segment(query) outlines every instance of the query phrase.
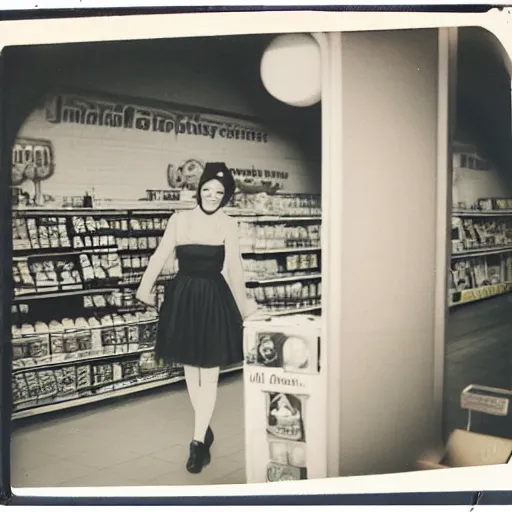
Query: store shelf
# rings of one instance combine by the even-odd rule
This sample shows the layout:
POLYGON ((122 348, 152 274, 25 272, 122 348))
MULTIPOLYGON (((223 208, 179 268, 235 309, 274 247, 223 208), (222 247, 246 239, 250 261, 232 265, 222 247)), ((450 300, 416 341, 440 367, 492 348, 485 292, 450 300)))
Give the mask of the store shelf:
POLYGON ((91 363, 91 362, 122 358, 139 355, 145 353, 154 351, 154 347, 149 347, 147 348, 139 349, 135 351, 112 353, 106 353, 87 356, 89 357, 80 357, 64 360, 60 360, 27 366, 12 368, 12 373, 18 373, 43 370, 63 366, 69 366, 77 364, 91 363))
POLYGON ((279 215, 281 216, 257 215, 252 216, 244 215, 238 215, 230 214, 230 216, 235 217, 241 222, 260 222, 264 223, 277 222, 293 222, 312 221, 316 221, 321 222, 322 218, 320 215, 316 216, 287 216, 279 215))
MULTIPOLYGON (((184 376, 178 376, 161 378, 142 382, 137 382, 132 385, 110 391, 73 399, 61 401, 46 405, 32 407, 14 412, 11 416, 13 420, 17 420, 27 418, 71 408, 91 404, 112 398, 116 398, 133 394, 139 392, 145 391, 172 384, 184 380, 184 376)), ((242 369, 242 364, 237 366, 229 367, 221 370, 221 374, 231 373, 242 369)), ((106 387, 111 384, 105 384, 106 387)))
POLYGON ((111 287, 99 288, 94 288, 75 290, 63 291, 46 293, 24 294, 18 295, 13 298, 14 303, 22 302, 30 300, 42 300, 52 298, 57 298, 71 296, 105 293, 109 293, 117 290, 120 286, 115 286, 111 287))
POLYGON ((321 279, 321 273, 317 273, 315 274, 309 274, 289 276, 276 276, 271 278, 261 279, 254 279, 248 280, 247 284, 256 284, 258 285, 285 282, 290 282, 302 280, 308 280, 321 279))
POLYGON ((57 248, 47 249, 13 249, 13 261, 18 261, 27 260, 28 258, 49 257, 57 257, 78 255, 83 254, 114 253, 118 252, 118 248, 115 245, 110 247, 84 248, 78 248, 74 249, 68 248, 64 248, 60 252, 57 248))
POLYGON ((477 301, 486 299, 512 292, 512 282, 498 284, 466 290, 459 292, 452 293, 450 299, 450 307, 454 307, 475 302, 477 301))
POLYGON ((272 316, 280 316, 289 315, 304 314, 312 312, 321 310, 322 308, 321 304, 317 304, 319 305, 308 306, 297 308, 293 308, 280 311, 271 311, 270 314, 272 316))
POLYGON ((459 252, 454 252, 452 255, 452 259, 460 259, 470 257, 475 257, 489 255, 497 254, 501 254, 509 252, 512 252, 512 245, 506 245, 508 246, 490 248, 488 249, 477 249, 467 250, 459 252))
MULTIPOLYGON (((145 222, 144 218, 168 217, 177 211, 186 209, 190 206, 176 203, 127 202, 122 204, 99 204, 94 208, 16 208, 13 216, 35 218, 38 226, 45 222, 41 218, 64 217, 71 243, 73 243, 71 217, 92 217, 98 221, 102 216, 108 220, 110 228, 94 233, 83 233, 83 235, 115 236, 118 246, 99 246, 79 248, 67 247, 33 249, 17 247, 13 254, 15 260, 28 260, 43 257, 49 259, 84 254, 98 254, 103 252, 130 253, 139 256, 143 253, 152 253, 155 249, 145 248, 127 249, 120 238, 161 236, 163 229, 133 229, 139 225, 149 227, 154 225, 145 222), (119 229, 118 222, 122 220, 127 222, 128 229, 119 229), (142 222, 131 222, 135 219, 142 222)), ((127 379, 93 386, 62 396, 48 396, 18 404, 12 418, 19 419, 85 405, 167 385, 183 380, 183 376, 172 369, 149 376, 127 379)), ((58 300, 55 305, 56 317, 76 318, 84 315, 82 300, 69 300, 74 296, 106 294, 138 287, 144 268, 132 268, 124 260, 122 281, 95 281, 85 283, 90 288, 68 289, 56 291, 44 290, 36 292, 32 289, 21 290, 29 293, 17 295, 12 299, 15 304, 47 299, 58 300)), ((123 363, 131 358, 136 359, 154 348, 145 347, 137 350, 114 353, 82 352, 67 360, 40 360, 34 365, 13 368, 13 377, 23 379, 22 374, 28 379, 30 372, 48 371, 54 373, 65 367, 75 368, 79 365, 92 366, 104 363, 123 363)), ((236 209, 225 212, 242 222, 270 224, 269 229, 281 223, 291 229, 302 225, 316 230, 322 219, 320 215, 266 215, 236 209)), ((304 285, 314 284, 310 280, 321 280, 319 269, 313 270, 304 269, 301 275, 283 274, 248 281, 247 285, 296 282, 305 281, 304 285)), ((321 252, 321 246, 309 247, 285 247, 273 249, 260 249, 243 251, 244 256, 303 254, 321 252)), ((281 316, 313 313, 321 310, 320 304, 270 312, 271 315, 281 316)), ((28 321, 32 323, 38 320, 38 315, 44 316, 46 322, 52 313, 40 308, 44 303, 30 304, 31 315, 28 321)), ((239 366, 223 369, 222 373, 241 370, 239 366)), ((158 283, 164 284, 171 276, 160 276, 158 283)), ((127 308, 142 307, 136 303, 127 308)), ((119 314, 125 308, 116 308, 119 314)), ((257 242, 252 239, 248 246, 257 242)), ((271 235, 266 243, 271 244, 271 235)))
POLYGON ((505 217, 512 216, 512 210, 508 210, 503 209, 503 210, 484 211, 462 210, 452 210, 452 216, 457 217, 505 217))
POLYGON ((321 247, 317 246, 318 247, 299 247, 301 248, 293 247, 273 249, 248 250, 241 251, 243 255, 257 255, 276 254, 299 253, 310 252, 314 252, 321 251, 321 247))

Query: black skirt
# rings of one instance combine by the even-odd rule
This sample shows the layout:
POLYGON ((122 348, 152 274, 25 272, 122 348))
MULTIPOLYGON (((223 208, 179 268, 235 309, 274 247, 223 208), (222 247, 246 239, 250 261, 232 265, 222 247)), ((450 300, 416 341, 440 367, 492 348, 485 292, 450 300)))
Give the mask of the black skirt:
POLYGON ((167 363, 175 363, 204 368, 221 367, 239 363, 243 360, 243 320, 230 288, 221 273, 225 256, 224 246, 192 245, 179 245, 176 250, 180 270, 176 276, 167 283, 163 304, 160 310, 155 351, 156 358, 167 363))

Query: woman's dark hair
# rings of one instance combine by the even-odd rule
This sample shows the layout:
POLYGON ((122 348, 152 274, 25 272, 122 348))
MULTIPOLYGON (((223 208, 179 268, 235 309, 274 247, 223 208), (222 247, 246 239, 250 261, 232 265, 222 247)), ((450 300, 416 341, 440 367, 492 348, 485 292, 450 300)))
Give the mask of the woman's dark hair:
POLYGON ((236 184, 232 173, 225 163, 219 162, 208 162, 205 166, 199 181, 197 191, 197 202, 202 209, 201 190, 202 186, 207 182, 214 179, 218 180, 223 185, 225 190, 224 195, 219 207, 221 208, 227 205, 235 192, 236 184))

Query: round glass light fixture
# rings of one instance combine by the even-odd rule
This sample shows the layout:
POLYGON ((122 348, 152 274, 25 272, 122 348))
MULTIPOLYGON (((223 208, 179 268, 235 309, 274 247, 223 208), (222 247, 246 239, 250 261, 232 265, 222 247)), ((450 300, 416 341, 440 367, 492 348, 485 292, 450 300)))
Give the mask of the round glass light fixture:
POLYGON ((308 107, 320 101, 321 97, 321 62, 320 47, 312 36, 304 34, 287 34, 278 36, 271 42, 264 52, 261 60, 260 71, 263 83, 268 92, 277 99, 292 106, 301 107, 308 107))

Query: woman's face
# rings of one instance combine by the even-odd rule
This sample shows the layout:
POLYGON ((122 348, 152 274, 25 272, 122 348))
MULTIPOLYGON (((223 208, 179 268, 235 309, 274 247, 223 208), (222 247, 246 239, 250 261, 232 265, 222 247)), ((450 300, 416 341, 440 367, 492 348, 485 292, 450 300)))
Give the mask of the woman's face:
POLYGON ((207 212, 213 212, 218 209, 221 203, 224 196, 225 190, 224 186, 216 178, 205 183, 201 188, 200 192, 202 208, 207 212))

